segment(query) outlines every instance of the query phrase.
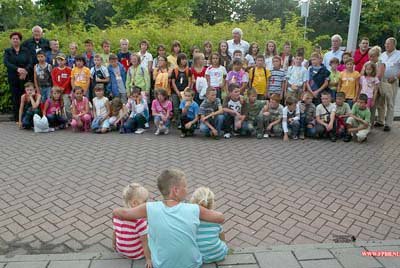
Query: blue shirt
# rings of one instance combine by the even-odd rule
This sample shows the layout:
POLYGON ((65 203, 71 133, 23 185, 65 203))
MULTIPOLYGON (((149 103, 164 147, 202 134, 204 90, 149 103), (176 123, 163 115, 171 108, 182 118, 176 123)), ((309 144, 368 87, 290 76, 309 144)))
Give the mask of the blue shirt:
POLYGON ((199 268, 202 264, 202 258, 196 240, 196 235, 199 224, 200 209, 198 205, 182 203, 172 207, 168 207, 162 201, 150 202, 146 203, 147 210, 148 230, 149 238, 149 247, 151 251, 151 256, 153 264, 155 268, 199 268))
MULTIPOLYGON (((186 116, 191 120, 193 120, 199 113, 199 106, 196 102, 192 101, 191 105, 187 108, 187 112, 186 116)), ((185 106, 186 102, 186 100, 182 100, 179 107, 182 111, 185 106)))
POLYGON ((228 252, 228 248, 225 243, 221 240, 219 236, 222 231, 222 227, 220 224, 212 223, 201 221, 199 228, 197 232, 197 241, 204 263, 216 262, 224 259, 228 252))

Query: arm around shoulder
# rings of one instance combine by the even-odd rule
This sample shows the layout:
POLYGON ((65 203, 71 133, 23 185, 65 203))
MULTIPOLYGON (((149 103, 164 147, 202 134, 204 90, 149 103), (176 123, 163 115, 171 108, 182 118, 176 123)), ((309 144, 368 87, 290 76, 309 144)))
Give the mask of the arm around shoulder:
POLYGON ((215 211, 211 210, 205 208, 200 206, 200 219, 204 221, 216 223, 222 224, 224 221, 224 215, 220 212, 215 211))
POLYGON ((147 218, 146 204, 143 204, 134 208, 118 208, 114 209, 112 213, 113 215, 125 220, 130 220, 143 218, 147 218))

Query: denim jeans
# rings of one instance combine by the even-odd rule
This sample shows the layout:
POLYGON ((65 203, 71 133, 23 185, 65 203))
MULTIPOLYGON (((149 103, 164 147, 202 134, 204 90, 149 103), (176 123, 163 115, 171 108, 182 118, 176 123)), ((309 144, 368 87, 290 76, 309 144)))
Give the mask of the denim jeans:
POLYGON ((141 114, 137 114, 133 117, 129 117, 125 123, 124 124, 124 128, 128 133, 136 131, 139 128, 144 128, 145 124, 147 121, 145 117, 141 114))
POLYGON ((45 88, 41 88, 40 90, 41 98, 41 102, 44 103, 45 103, 48 98, 50 97, 51 91, 51 87, 47 87, 45 88))
MULTIPOLYGON (((161 116, 154 116, 154 122, 157 127, 162 120, 161 116)), ((169 119, 167 119, 166 122, 164 122, 165 127, 169 128, 170 126, 171 120, 169 119)))
POLYGON ((62 125, 64 125, 67 121, 67 119, 63 116, 58 115, 54 114, 49 114, 51 115, 47 115, 48 123, 49 123, 49 127, 56 127, 62 125))
POLYGON ((241 128, 236 130, 235 129, 235 117, 228 113, 224 113, 224 118, 223 129, 225 133, 232 133, 233 130, 240 133, 240 135, 248 135, 248 125, 247 121, 243 121, 241 128))
POLYGON ((182 115, 181 118, 181 122, 180 120, 181 126, 181 132, 184 134, 193 134, 196 128, 197 123, 190 125, 192 126, 188 129, 184 126, 188 123, 194 119, 191 119, 186 116, 186 115, 182 115))
POLYGON ((296 137, 294 136, 298 137, 300 130, 300 121, 296 120, 291 123, 288 122, 287 125, 288 129, 288 133, 289 137, 296 137))
MULTIPOLYGON (((213 118, 208 118, 207 121, 218 131, 218 135, 221 136, 222 134, 222 130, 224 119, 224 115, 222 114, 220 114, 213 118)), ((206 135, 209 136, 210 134, 210 130, 208 126, 202 122, 201 121, 200 127, 200 131, 206 135)))
POLYGON ((314 124, 313 127, 309 128, 307 125, 309 124, 306 121, 305 113, 300 116, 300 133, 302 132, 308 137, 315 137, 316 133, 316 129, 314 124))

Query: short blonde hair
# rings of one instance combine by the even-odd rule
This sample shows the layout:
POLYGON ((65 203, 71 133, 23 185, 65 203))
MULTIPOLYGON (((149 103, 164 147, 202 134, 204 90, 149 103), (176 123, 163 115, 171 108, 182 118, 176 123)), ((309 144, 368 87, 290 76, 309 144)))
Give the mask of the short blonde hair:
MULTIPOLYGON (((169 196, 170 194, 171 187, 175 186, 179 186, 185 177, 186 177, 184 172, 178 169, 177 169, 171 168, 173 169, 169 169, 162 171, 157 180, 157 185, 159 190, 163 196, 164 198, 169 196)), ((160 93, 159 91, 158 94, 160 93)))
POLYGON ((381 47, 377 46, 375 46, 370 49, 368 54, 370 55, 368 56, 375 56, 379 57, 381 53, 381 47))
POLYGON ((209 188, 205 187, 200 187, 196 189, 192 196, 190 200, 190 203, 195 204, 197 204, 208 209, 212 209, 214 205, 215 201, 215 196, 214 194, 209 188))
POLYGON ((137 183, 131 183, 123 189, 122 194, 124 205, 127 207, 131 207, 131 204, 130 204, 132 200, 136 200, 146 202, 148 198, 149 194, 148 190, 144 187, 141 185, 137 183))

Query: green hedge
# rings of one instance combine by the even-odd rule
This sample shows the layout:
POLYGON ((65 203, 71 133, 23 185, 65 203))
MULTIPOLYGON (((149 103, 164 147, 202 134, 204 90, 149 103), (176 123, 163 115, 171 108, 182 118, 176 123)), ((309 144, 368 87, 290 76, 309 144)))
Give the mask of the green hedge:
MULTIPOLYGON (((131 21, 123 26, 112 26, 105 30, 101 30, 96 27, 85 28, 83 24, 74 25, 68 33, 66 26, 62 26, 52 25, 51 29, 45 29, 45 38, 50 39, 55 38, 59 40, 61 51, 67 54, 69 43, 75 41, 79 47, 79 52, 83 52, 84 47, 83 40, 90 38, 95 42, 96 51, 101 51, 100 44, 103 39, 109 39, 112 43, 111 48, 113 52, 119 51, 119 40, 127 37, 130 41, 130 51, 138 51, 139 43, 141 39, 147 39, 151 45, 150 51, 154 56, 157 45, 162 43, 167 46, 168 51, 173 40, 179 40, 183 46, 183 51, 189 53, 191 45, 196 45, 202 47, 203 42, 207 40, 211 41, 216 49, 220 40, 227 40, 231 39, 231 32, 233 28, 238 27, 242 29, 244 34, 243 39, 249 42, 257 42, 263 50, 267 41, 271 39, 276 41, 280 51, 285 40, 291 40, 293 48, 304 47, 306 50, 306 55, 310 54, 313 43, 312 41, 303 39, 304 28, 301 25, 300 18, 293 15, 283 26, 280 19, 269 21, 262 20, 257 22, 252 18, 244 22, 235 23, 227 22, 214 25, 197 26, 192 21, 186 20, 175 21, 167 25, 163 25, 157 18, 148 18, 144 20, 139 20, 131 21)), ((0 74, 0 111, 7 111, 10 107, 10 96, 6 79, 6 74, 1 54, 0 74)), ((0 34, 0 48, 3 50, 10 46, 9 37, 10 32, 4 32, 0 34)), ((22 33, 25 39, 30 37, 30 29, 15 29, 22 33)), ((326 35, 313 42, 328 38, 326 35)))

